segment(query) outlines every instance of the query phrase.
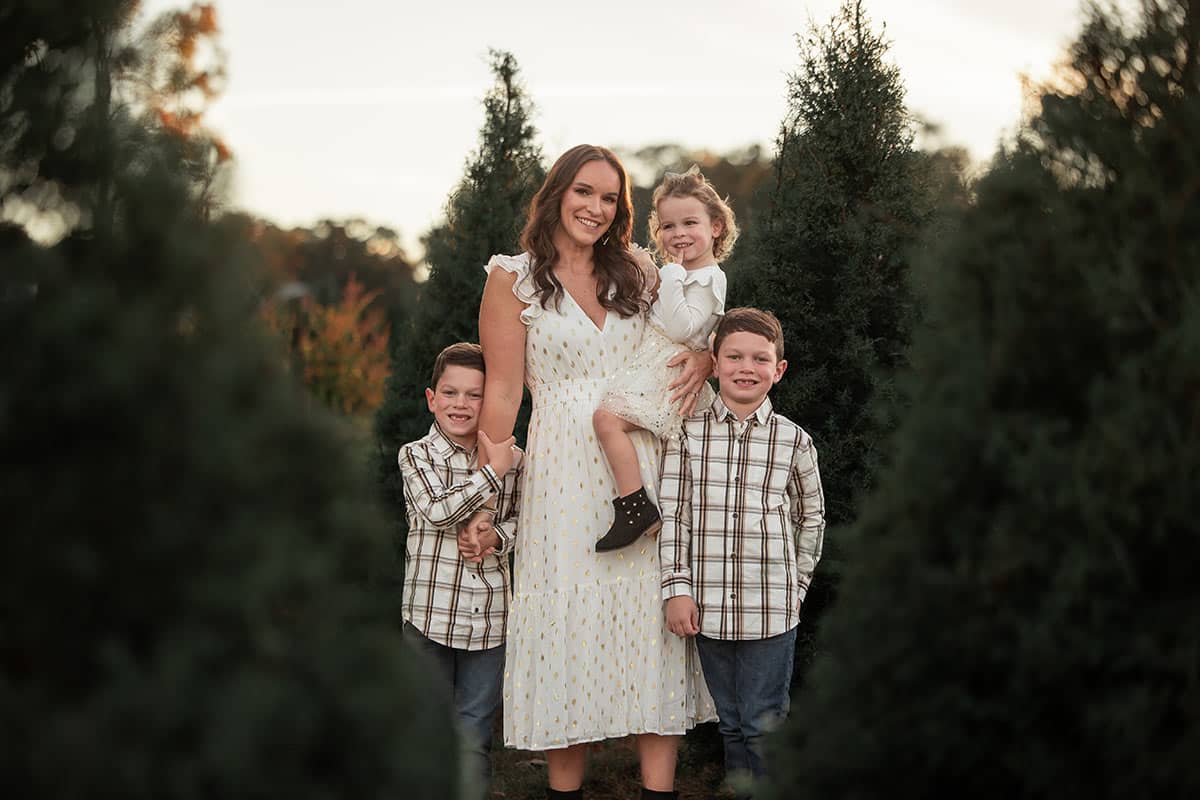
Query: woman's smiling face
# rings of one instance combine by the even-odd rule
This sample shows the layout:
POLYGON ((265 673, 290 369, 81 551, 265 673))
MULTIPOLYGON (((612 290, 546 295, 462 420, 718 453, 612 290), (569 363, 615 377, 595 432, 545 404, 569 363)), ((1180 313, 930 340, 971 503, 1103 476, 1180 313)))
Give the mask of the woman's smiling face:
POLYGON ((586 163, 579 169, 570 185, 562 196, 559 212, 559 229, 575 246, 592 247, 610 228, 616 215, 621 186, 620 177, 615 169, 604 160, 594 160, 586 163))

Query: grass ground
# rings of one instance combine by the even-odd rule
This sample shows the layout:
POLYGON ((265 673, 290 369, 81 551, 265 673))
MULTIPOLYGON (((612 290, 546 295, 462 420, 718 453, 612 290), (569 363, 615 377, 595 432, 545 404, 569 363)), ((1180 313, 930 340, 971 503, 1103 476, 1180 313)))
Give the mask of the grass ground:
MULTIPOLYGON (((697 727, 686 736, 681 746, 676 776, 676 786, 681 800, 709 800, 734 797, 721 788, 723 773, 721 742, 714 722, 697 727)), ((593 744, 583 790, 587 800, 635 800, 639 797, 640 781, 635 741, 632 736, 593 744)), ((542 753, 503 748, 498 737, 493 756, 493 778, 490 797, 494 800, 544 800, 547 785, 546 764, 542 753)))

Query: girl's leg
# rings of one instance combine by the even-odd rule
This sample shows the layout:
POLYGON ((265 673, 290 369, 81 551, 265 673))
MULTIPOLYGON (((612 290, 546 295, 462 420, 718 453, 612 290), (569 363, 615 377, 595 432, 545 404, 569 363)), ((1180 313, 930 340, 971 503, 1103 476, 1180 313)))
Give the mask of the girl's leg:
POLYGON ((678 750, 681 737, 673 735, 661 735, 648 733, 637 735, 637 743, 643 787, 652 791, 665 792, 673 792, 678 750))
POLYGON ((559 791, 571 791, 581 788, 586 765, 587 744, 576 744, 564 748, 545 751, 548 774, 549 788, 559 791))
POLYGON ((658 509, 650 500, 642 484, 637 453, 628 434, 638 428, 630 422, 602 410, 597 410, 593 416, 593 425, 617 483, 618 497, 614 499, 614 520, 612 525, 596 545, 597 552, 607 552, 628 546, 644 535, 658 532, 662 523, 658 509))
POLYGON ((633 493, 642 487, 642 480, 636 451, 628 433, 639 429, 632 423, 598 408, 593 414, 593 426, 602 449, 615 478, 618 495, 624 497, 633 493))

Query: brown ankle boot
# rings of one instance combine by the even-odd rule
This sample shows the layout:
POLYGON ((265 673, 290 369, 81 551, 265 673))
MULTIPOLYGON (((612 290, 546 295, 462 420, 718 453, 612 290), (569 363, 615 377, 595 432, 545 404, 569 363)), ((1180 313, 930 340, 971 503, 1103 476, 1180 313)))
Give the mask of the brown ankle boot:
POLYGON ((614 522, 608 531, 596 544, 596 552, 605 552, 615 550, 629 545, 645 534, 657 532, 662 526, 661 517, 657 508, 649 499, 643 486, 632 494, 614 499, 614 522))

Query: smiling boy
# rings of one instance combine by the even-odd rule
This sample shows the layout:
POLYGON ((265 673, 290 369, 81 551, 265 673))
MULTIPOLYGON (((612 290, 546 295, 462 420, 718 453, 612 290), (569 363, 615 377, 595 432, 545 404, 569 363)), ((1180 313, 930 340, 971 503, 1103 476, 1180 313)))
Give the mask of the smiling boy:
POLYGON ((823 495, 813 440, 802 428, 774 411, 766 394, 786 372, 782 326, 774 315, 756 308, 730 309, 716 328, 712 347, 720 393, 711 405, 684 421, 683 435, 668 441, 664 455, 660 496, 663 520, 660 542, 662 582, 668 628, 679 636, 695 636, 705 679, 717 707, 728 775, 748 773, 757 779, 767 772, 760 738, 787 715, 797 625, 804 597, 821 554, 824 525, 823 495))
POLYGON ((477 428, 483 399, 485 366, 480 345, 459 342, 444 349, 437 357, 425 401, 435 419, 426 437, 401 447, 398 458, 403 480, 408 523, 402 609, 405 642, 430 656, 448 681, 469 755, 468 796, 481 796, 489 780, 493 716, 500 704, 510 579, 507 554, 514 541, 519 492, 520 451, 509 441, 493 444, 477 428), (459 528, 495 497, 495 521, 474 532, 481 544, 478 557, 467 560, 460 557, 459 528), (489 462, 477 470, 477 439, 489 462))

